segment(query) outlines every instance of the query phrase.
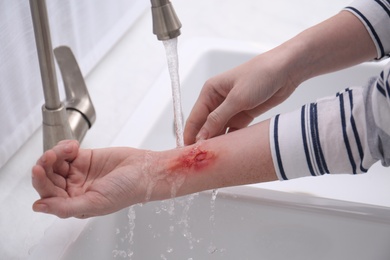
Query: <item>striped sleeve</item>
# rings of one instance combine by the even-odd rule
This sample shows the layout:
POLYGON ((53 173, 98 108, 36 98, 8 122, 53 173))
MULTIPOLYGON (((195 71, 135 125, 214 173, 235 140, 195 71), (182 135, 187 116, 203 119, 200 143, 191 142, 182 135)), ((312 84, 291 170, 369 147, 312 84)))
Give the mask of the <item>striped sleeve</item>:
POLYGON ((348 173, 355 174, 367 172, 371 165, 381 159, 383 166, 390 166, 390 84, 389 74, 390 67, 390 62, 377 79, 373 79, 364 87, 348 88, 333 96, 320 99, 313 103, 305 105, 299 109, 289 113, 278 115, 271 119, 270 130, 270 142, 274 166, 280 180, 284 180, 307 176, 318 176, 330 173, 348 173))
MULTIPOLYGON (((348 88, 331 97, 320 99, 313 103, 305 105, 296 111, 279 115, 271 119, 270 130, 270 140, 272 157, 276 172, 280 180, 284 180, 307 176, 318 176, 330 173, 348 173, 355 174, 367 172, 371 165, 380 160, 384 166, 390 166, 390 75, 390 62, 378 77, 371 80, 365 87, 353 88, 348 88)), ((343 10, 351 12, 362 21, 376 46, 378 60, 390 54, 390 0, 356 0, 343 10)))
POLYGON ((355 0, 348 6, 343 10, 349 11, 359 18, 365 26, 371 37, 376 46, 377 52, 377 59, 380 59, 386 56, 390 56, 390 0, 355 0))

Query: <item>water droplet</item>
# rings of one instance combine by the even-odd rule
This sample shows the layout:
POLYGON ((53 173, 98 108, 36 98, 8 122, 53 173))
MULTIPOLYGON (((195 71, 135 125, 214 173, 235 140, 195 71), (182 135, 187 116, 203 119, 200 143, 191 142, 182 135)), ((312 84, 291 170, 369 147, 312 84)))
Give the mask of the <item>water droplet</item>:
POLYGON ((211 244, 208 248, 208 252, 209 254, 213 254, 217 251, 217 247, 215 245, 211 244))
POLYGON ((215 201, 217 197, 218 191, 218 189, 214 189, 212 192, 212 200, 215 201))
POLYGON ((115 258, 119 256, 120 257, 125 258, 127 257, 127 253, 123 250, 116 250, 116 249, 112 251, 113 257, 115 258))
POLYGON ((169 227, 169 230, 171 233, 174 232, 175 227, 172 225, 169 227))

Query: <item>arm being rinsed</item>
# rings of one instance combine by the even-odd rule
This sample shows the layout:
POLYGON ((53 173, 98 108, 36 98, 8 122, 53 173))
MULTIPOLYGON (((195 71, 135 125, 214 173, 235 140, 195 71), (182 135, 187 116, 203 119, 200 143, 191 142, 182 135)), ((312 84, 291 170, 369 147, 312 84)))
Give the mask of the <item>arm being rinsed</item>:
POLYGON ((61 142, 51 150, 44 153, 33 168, 32 175, 33 185, 41 197, 32 207, 36 211, 57 215, 62 218, 73 217, 83 218, 111 213, 134 204, 157 200, 161 200, 206 190, 230 186, 269 181, 277 179, 272 162, 269 143, 269 120, 236 132, 221 136, 189 146, 160 152, 149 151, 123 147, 98 149, 92 150, 79 148, 77 141, 71 140, 61 142))
POLYGON ((178 154, 169 158, 168 162, 161 165, 168 165, 166 170, 170 173, 186 176, 182 188, 178 190, 178 195, 183 195, 201 190, 206 190, 224 187, 269 181, 277 179, 274 170, 270 150, 269 140, 266 139, 269 134, 269 121, 268 120, 259 124, 234 132, 208 140, 202 141, 187 147, 183 150, 173 150, 174 153, 181 152, 178 154))

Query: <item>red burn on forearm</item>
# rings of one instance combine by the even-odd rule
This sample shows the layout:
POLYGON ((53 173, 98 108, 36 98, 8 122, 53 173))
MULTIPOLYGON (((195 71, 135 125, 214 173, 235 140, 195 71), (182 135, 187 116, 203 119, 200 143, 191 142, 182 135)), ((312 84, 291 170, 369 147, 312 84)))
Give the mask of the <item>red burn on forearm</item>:
POLYGON ((169 171, 175 172, 193 169, 195 170, 199 170, 204 168, 208 166, 215 159, 215 155, 210 151, 204 150, 197 147, 195 147, 188 152, 175 159, 169 167, 169 171))

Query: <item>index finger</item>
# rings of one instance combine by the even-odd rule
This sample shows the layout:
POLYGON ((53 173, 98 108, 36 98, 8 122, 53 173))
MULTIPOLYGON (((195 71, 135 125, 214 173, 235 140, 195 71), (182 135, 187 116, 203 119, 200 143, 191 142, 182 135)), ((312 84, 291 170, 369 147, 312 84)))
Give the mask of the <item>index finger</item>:
POLYGON ((40 196, 42 198, 54 197, 55 196, 67 197, 67 194, 65 190, 64 190, 66 186, 65 180, 63 180, 61 185, 62 187, 57 186, 53 181, 49 179, 45 170, 41 165, 35 165, 32 170, 32 184, 33 186, 40 196))
POLYGON ((197 135, 202 127, 206 121, 209 114, 213 111, 224 101, 225 97, 217 92, 215 89, 215 84, 211 83, 211 80, 208 80, 203 87, 198 98, 197 99, 194 105, 186 122, 184 133, 184 141, 186 145, 190 144, 195 143, 197 135))

